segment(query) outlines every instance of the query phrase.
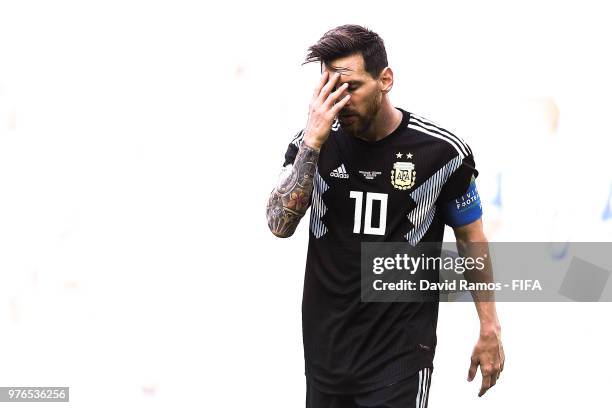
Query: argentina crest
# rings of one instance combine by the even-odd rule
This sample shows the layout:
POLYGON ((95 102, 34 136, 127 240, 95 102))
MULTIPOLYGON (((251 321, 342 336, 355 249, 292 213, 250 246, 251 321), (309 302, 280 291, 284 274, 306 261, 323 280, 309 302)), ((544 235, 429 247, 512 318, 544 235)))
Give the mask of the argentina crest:
MULTIPOLYGON (((407 190, 414 186, 416 177, 416 172, 414 163, 407 161, 396 161, 393 165, 391 172, 391 182, 394 188, 401 190, 407 190)), ((409 153, 405 155, 407 159, 411 159, 413 155, 409 153)), ((396 158, 402 158, 402 153, 397 153, 396 158)))

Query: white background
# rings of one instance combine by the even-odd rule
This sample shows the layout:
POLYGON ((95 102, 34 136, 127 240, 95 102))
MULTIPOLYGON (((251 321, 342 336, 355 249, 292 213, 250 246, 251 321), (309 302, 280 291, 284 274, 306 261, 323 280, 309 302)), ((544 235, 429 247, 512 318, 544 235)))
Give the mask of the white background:
MULTIPOLYGON (((301 337, 300 303, 307 239, 306 221, 289 241, 274 238, 267 229, 264 205, 277 177, 288 141, 305 123, 309 97, 319 75, 316 64, 301 66, 307 48, 331 27, 347 23, 364 24, 383 36, 396 82, 391 95, 392 103, 442 124, 468 141, 475 153, 488 237, 493 241, 611 241, 612 219, 606 217, 612 186, 610 165, 612 92, 609 11, 604 2, 473 1, 451 2, 283 2, 78 1, 30 2, 2 1, 0 13, 0 386, 71 386, 71 406, 80 407, 291 407, 304 405, 305 389, 301 337)), ((476 397, 480 383, 466 383, 470 353, 479 333, 473 304, 441 304, 435 369, 429 407, 602 406, 609 402, 610 328, 610 304, 498 304, 508 362, 500 382, 480 400, 476 397)))

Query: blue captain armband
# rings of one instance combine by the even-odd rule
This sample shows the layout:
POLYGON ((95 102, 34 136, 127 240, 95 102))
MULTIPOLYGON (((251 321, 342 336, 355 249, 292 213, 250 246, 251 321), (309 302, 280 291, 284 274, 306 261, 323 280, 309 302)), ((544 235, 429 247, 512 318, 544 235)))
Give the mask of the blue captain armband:
POLYGON ((447 225, 454 227, 458 227, 469 224, 479 219, 482 215, 482 208, 474 177, 473 176, 467 191, 462 195, 442 205, 442 210, 447 225))

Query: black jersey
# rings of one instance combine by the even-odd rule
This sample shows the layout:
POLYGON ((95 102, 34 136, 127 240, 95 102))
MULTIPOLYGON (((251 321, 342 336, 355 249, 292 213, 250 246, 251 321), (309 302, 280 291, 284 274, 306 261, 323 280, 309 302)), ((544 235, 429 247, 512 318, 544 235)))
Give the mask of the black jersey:
MULTIPOLYGON (((311 202, 310 227, 302 306, 304 354, 307 378, 318 388, 327 393, 347 393, 366 392, 405 378, 425 367, 431 367, 436 344, 438 302, 408 303, 361 303, 360 280, 360 262, 361 242, 407 242, 412 245, 422 242, 442 242, 445 223, 444 204, 467 192, 472 177, 478 176, 470 147, 455 135, 426 119, 397 108, 404 114, 401 123, 391 134, 376 142, 370 142, 348 135, 336 121, 332 127, 330 135, 321 148, 315 175, 311 202)), ((292 165, 303 137, 300 131, 288 146, 284 166, 292 165)))

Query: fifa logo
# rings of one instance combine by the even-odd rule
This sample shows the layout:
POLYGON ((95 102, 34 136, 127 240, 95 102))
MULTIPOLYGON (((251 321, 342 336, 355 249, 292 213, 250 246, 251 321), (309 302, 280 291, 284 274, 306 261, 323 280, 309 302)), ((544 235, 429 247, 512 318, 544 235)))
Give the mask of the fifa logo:
POLYGON ((416 173, 414 164, 410 162, 395 162, 391 171, 391 182, 394 188, 401 190, 407 190, 411 188, 415 183, 416 173))

